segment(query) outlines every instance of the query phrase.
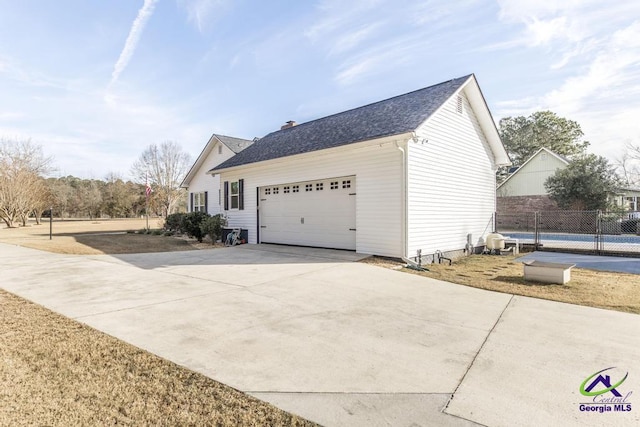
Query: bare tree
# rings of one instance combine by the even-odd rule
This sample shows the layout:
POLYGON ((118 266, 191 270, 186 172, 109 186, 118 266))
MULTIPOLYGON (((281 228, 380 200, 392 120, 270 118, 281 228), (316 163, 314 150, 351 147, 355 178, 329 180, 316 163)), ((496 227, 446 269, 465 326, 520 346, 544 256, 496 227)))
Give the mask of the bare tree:
POLYGON ((33 144, 30 140, 0 139, 0 216, 8 227, 16 227, 16 221, 20 219, 25 224, 30 213, 35 210, 42 194, 42 175, 50 172, 52 159, 43 155, 41 146, 33 144))
POLYGON ((40 178, 34 190, 35 197, 34 201, 33 210, 34 217, 36 221, 36 224, 40 225, 43 213, 47 210, 51 208, 55 203, 55 197, 53 192, 48 182, 44 178, 40 178))
POLYGON ((624 150, 615 160, 614 164, 618 173, 626 186, 636 186, 640 185, 640 146, 627 143, 624 150))
POLYGON ((131 172, 137 182, 143 185, 148 179, 153 191, 151 198, 162 207, 162 212, 164 216, 173 212, 176 205, 184 193, 184 189, 179 187, 191 164, 191 158, 176 142, 166 141, 159 145, 153 144, 146 148, 132 167, 131 172))

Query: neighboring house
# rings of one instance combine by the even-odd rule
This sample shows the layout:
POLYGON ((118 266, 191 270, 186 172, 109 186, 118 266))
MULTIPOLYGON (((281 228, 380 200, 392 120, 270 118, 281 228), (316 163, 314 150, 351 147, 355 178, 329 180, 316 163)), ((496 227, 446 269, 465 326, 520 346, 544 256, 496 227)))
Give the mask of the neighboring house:
MULTIPOLYGON (((620 188, 615 195, 611 197, 613 205, 617 207, 620 207, 625 210, 636 213, 640 211, 640 189, 636 188, 620 188)), ((631 216, 636 218, 640 215, 635 214, 631 216)))
POLYGON ((492 231, 492 215, 496 207, 495 173, 498 167, 511 164, 474 75, 469 75, 382 101, 298 125, 291 121, 280 130, 269 134, 210 170, 210 174, 223 183, 222 208, 230 226, 248 230, 248 243, 275 243, 355 250, 362 253, 398 257, 415 257, 419 249, 424 254, 465 250, 469 239, 472 246, 484 245, 483 236, 492 231))
MULTIPOLYGON (((544 185, 545 180, 568 165, 571 161, 544 147, 540 149, 518 168, 514 168, 511 174, 497 188, 497 214, 515 214, 526 212, 546 211, 559 209, 557 203, 551 199, 544 185)), ((613 206, 634 212, 640 210, 640 189, 632 188, 621 188, 608 196, 609 200, 613 206)))
POLYGON ((511 213, 530 212, 558 209, 557 203, 551 200, 543 183, 558 170, 566 167, 570 163, 567 159, 544 147, 541 148, 503 181, 497 188, 497 212, 503 214, 511 213))
POLYGON ((214 167, 227 160, 251 145, 254 141, 221 135, 213 134, 182 182, 181 187, 186 188, 188 192, 188 209, 190 212, 199 211, 206 212, 211 215, 215 215, 221 213, 221 200, 220 181, 219 176, 212 176, 206 173, 214 167))

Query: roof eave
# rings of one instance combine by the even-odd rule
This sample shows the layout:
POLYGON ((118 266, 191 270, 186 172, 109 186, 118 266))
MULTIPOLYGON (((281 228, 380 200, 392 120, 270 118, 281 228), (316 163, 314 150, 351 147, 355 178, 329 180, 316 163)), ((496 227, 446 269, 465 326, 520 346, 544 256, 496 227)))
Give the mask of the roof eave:
POLYGON ((205 146, 192 166, 180 185, 180 188, 188 188, 191 180, 192 180, 208 155, 212 150, 216 142, 223 143, 218 139, 217 134, 213 133, 205 146))
POLYGON ((488 142, 494 157, 494 163, 496 167, 509 166, 513 164, 502 142, 496 125, 481 89, 474 74, 472 74, 466 82, 461 86, 460 91, 464 90, 488 142))
POLYGON ((339 146, 281 157, 234 166, 220 169, 214 168, 207 171, 207 174, 214 175, 239 170, 244 168, 260 166, 267 166, 303 156, 308 156, 312 155, 316 156, 320 154, 330 153, 337 153, 364 146, 369 145, 374 145, 393 142, 398 140, 407 141, 415 136, 414 130, 408 132, 355 142, 339 146))

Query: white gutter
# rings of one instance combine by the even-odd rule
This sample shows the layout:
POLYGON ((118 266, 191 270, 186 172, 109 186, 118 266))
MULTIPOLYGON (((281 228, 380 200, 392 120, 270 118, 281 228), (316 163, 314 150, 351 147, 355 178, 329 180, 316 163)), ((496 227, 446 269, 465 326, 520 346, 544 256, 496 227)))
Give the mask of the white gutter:
MULTIPOLYGON (((402 259, 406 262, 411 262, 407 259, 408 243, 408 232, 407 228, 408 222, 408 205, 407 182, 408 176, 407 169, 407 151, 396 142, 395 143, 396 148, 402 152, 402 177, 401 181, 402 189, 402 197, 403 201, 402 206, 402 255, 402 259)), ((412 137, 415 138, 415 133, 412 131, 412 137)))

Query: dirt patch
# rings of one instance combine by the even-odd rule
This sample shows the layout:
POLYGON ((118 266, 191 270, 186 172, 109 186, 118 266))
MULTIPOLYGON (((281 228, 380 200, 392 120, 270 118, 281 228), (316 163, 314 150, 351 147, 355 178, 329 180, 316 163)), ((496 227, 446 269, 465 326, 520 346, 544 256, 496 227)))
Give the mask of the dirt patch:
POLYGON ((181 367, 9 293, 0 289, 0 425, 14 426, 33 425, 67 426, 74 425, 273 425, 310 426, 315 424, 285 412, 234 389, 181 367))
MULTIPOLYGON (((146 219, 133 219, 117 220, 77 220, 53 221, 53 239, 49 239, 49 223, 44 223, 40 225, 30 224, 26 227, 0 229, 0 242, 56 253, 84 255, 105 254, 118 254, 179 251, 202 249, 214 247, 209 243, 198 243, 195 239, 189 238, 147 234, 131 234, 126 231, 141 230, 146 227, 146 219)), ((158 229, 162 227, 163 219, 149 219, 150 228, 158 229)))
POLYGON ((576 268, 572 269, 570 282, 565 285, 547 285, 525 281, 523 277, 523 265, 512 256, 497 256, 475 255, 460 259, 451 266, 444 264, 433 264, 425 266, 431 271, 419 272, 404 268, 402 262, 374 257, 361 261, 389 268, 400 269, 405 272, 477 288, 568 303, 640 314, 640 275, 598 271, 576 268))

